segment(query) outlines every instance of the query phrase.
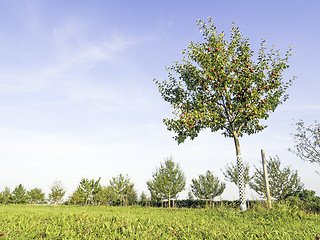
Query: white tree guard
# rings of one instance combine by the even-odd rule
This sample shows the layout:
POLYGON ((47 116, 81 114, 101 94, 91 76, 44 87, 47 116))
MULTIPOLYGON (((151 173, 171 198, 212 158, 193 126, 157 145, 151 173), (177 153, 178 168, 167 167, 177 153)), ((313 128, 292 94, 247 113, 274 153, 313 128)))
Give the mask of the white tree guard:
POLYGON ((247 209, 246 202, 245 186, 244 181, 244 167, 242 162, 242 158, 241 155, 237 155, 237 159, 238 175, 238 183, 239 191, 240 209, 241 211, 245 211, 247 209))

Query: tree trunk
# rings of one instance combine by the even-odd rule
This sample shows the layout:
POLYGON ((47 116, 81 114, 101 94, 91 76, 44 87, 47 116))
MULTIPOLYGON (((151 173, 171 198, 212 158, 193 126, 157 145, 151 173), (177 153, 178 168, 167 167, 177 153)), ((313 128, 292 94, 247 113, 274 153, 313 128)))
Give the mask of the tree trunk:
POLYGON ((169 205, 168 205, 170 209, 170 203, 171 198, 170 197, 170 191, 169 194, 169 204, 168 202, 169 205))
POLYGON ((238 175, 238 183, 239 191, 240 209, 241 211, 245 211, 247 208, 246 204, 245 187, 244 180, 244 176, 243 171, 244 173, 244 168, 241 155, 239 141, 237 136, 235 135, 234 134, 234 139, 236 150, 237 161, 238 175))

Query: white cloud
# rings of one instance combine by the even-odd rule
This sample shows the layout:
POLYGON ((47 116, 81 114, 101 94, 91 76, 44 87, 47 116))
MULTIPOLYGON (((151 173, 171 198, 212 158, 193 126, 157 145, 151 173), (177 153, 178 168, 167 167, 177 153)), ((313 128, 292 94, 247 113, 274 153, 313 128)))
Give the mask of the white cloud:
MULTIPOLYGON (((54 29, 52 33, 52 40, 45 43, 41 42, 41 44, 45 44, 46 54, 35 55, 31 59, 27 52, 24 64, 20 64, 19 69, 13 68, 7 68, 0 72, 0 85, 4 91, 34 92, 39 91, 50 85, 63 82, 70 79, 76 81, 89 72, 96 65, 102 62, 110 61, 115 57, 117 52, 125 51, 128 47, 138 43, 138 42, 130 39, 130 37, 122 37, 119 35, 111 34, 106 38, 97 40, 87 35, 87 30, 81 25, 81 21, 70 21, 61 26, 54 29), (30 66, 29 62, 33 62, 30 66)), ((24 56, 23 52, 19 55, 24 56)))

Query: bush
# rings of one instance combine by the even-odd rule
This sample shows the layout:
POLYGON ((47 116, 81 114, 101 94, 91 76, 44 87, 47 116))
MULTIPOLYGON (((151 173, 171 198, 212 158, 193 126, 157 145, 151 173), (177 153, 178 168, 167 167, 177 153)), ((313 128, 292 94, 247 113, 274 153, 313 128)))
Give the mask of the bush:
POLYGON ((295 193, 288 195, 284 198, 284 201, 288 203, 290 206, 295 207, 299 207, 299 208, 304 210, 310 212, 320 213, 320 197, 316 196, 315 195, 315 191, 304 189, 305 190, 295 192, 295 193))

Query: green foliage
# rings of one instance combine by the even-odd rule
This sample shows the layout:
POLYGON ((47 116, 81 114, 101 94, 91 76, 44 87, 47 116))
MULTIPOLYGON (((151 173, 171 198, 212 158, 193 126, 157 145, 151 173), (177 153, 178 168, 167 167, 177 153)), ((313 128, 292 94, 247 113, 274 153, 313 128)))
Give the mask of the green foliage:
MULTIPOLYGON (((226 167, 225 166, 225 171, 222 171, 227 181, 234 183, 237 187, 238 185, 238 171, 237 166, 232 163, 230 163, 230 167, 228 163, 226 167)), ((245 162, 243 165, 244 182, 245 186, 251 181, 252 177, 250 177, 249 172, 249 167, 250 169, 249 163, 245 162)))
POLYGON ((281 205, 275 207, 271 210, 259 207, 249 210, 244 214, 233 208, 219 207, 211 209, 168 209, 133 207, 119 207, 81 206, 62 206, 6 205, 0 206, 0 235, 7 239, 123 239, 141 239, 145 240, 152 239, 240 239, 314 239, 320 232, 320 217, 316 214, 307 214, 301 211, 293 212, 281 205))
MULTIPOLYGON (((281 162, 278 156, 274 158, 270 158, 267 162, 267 170, 269 182, 270 193, 271 197, 275 198, 279 200, 283 199, 284 197, 297 191, 301 191, 304 185, 300 182, 300 178, 297 171, 291 170, 289 166, 282 169, 280 168, 281 162)), ((263 170, 255 168, 255 172, 252 180, 249 184, 250 188, 257 192, 261 197, 266 197, 265 194, 266 190, 265 189, 264 177, 263 170)))
POLYGON ((129 190, 127 196, 127 205, 136 205, 138 202, 138 195, 136 190, 133 187, 129 188, 129 190))
POLYGON ((193 201, 194 200, 194 196, 191 189, 190 191, 189 189, 188 193, 188 197, 187 200, 193 201))
POLYGON ((20 184, 13 190, 12 195, 12 197, 13 203, 20 204, 22 204, 27 203, 27 192, 25 188, 24 188, 22 184, 20 184))
POLYGON ((111 201, 116 201, 115 196, 112 191, 110 187, 108 186, 102 186, 101 190, 95 194, 94 198, 97 205, 109 205, 111 201))
POLYGON ((8 187, 4 187, 6 188, 0 193, 0 203, 3 204, 8 204, 13 202, 13 197, 11 192, 9 188, 8 187))
POLYGON ((143 192, 142 192, 139 199, 139 205, 144 206, 145 206, 149 203, 149 199, 148 199, 146 194, 143 192))
POLYGON ((68 204, 78 205, 79 204, 84 204, 85 202, 85 198, 84 194, 82 194, 79 190, 78 188, 77 191, 76 189, 70 197, 69 196, 68 204))
POLYGON ((250 48, 249 39, 243 37, 238 27, 233 24, 229 43, 225 38, 224 32, 217 33, 216 28, 210 17, 207 22, 198 19, 199 30, 203 32, 204 43, 191 42, 186 50, 182 51, 183 57, 181 63, 177 62, 172 67, 167 67, 169 80, 161 82, 154 80, 163 99, 171 104, 175 119, 165 119, 164 122, 168 129, 176 133, 175 140, 181 143, 188 137, 194 139, 202 129, 207 128, 214 132, 221 130, 223 135, 227 137, 238 137, 246 133, 250 135, 260 131, 266 127, 260 123, 260 119, 267 119, 272 111, 289 98, 285 91, 292 84, 292 80, 284 81, 282 72, 289 67, 287 63, 291 52, 291 47, 282 58, 280 51, 273 48, 266 54, 266 41, 262 40, 256 63, 253 59, 254 52, 250 48))
POLYGON ((312 163, 316 163, 320 164, 320 124, 315 121, 315 124, 310 126, 305 126, 304 122, 305 121, 301 120, 300 121, 296 123, 296 133, 293 134, 293 139, 295 144, 293 149, 289 147, 289 151, 293 152, 294 153, 303 160, 308 161, 312 163))
POLYGON ((193 194, 197 197, 201 199, 204 199, 212 201, 215 197, 220 196, 223 192, 226 186, 225 183, 221 182, 218 178, 219 177, 214 176, 212 172, 208 170, 205 175, 199 175, 198 179, 192 179, 191 189, 193 194))
POLYGON ((174 162, 172 157, 168 157, 163 164, 162 162, 159 169, 158 167, 152 175, 152 180, 147 181, 147 185, 150 192, 152 198, 167 199, 169 202, 169 208, 171 199, 177 198, 180 192, 185 189, 185 178, 184 174, 180 168, 179 165, 174 162))
POLYGON ((41 189, 37 188, 35 188, 27 192, 27 196, 29 203, 36 204, 40 204, 45 203, 45 193, 43 193, 41 189))
POLYGON ((63 187, 61 181, 55 180, 52 185, 50 189, 52 191, 49 194, 49 201, 54 204, 56 204, 61 203, 66 191, 63 187))
POLYGON ((130 182, 130 178, 126 175, 119 174, 117 177, 113 177, 110 181, 110 189, 113 194, 114 194, 116 204, 126 205, 135 203, 137 200, 137 194, 135 190, 134 189, 134 184, 130 182))
POLYGON ((315 191, 304 189, 302 191, 298 191, 293 193, 291 193, 284 197, 284 200, 292 206, 305 210, 309 212, 315 212, 320 213, 320 197, 319 197, 315 195, 315 191))
POLYGON ((78 186, 77 191, 78 191, 77 194, 79 194, 78 199, 82 199, 80 200, 82 201, 77 203, 88 204, 97 204, 95 198, 98 193, 102 190, 102 188, 100 184, 100 177, 96 182, 94 179, 88 180, 90 179, 85 179, 83 178, 78 186))

